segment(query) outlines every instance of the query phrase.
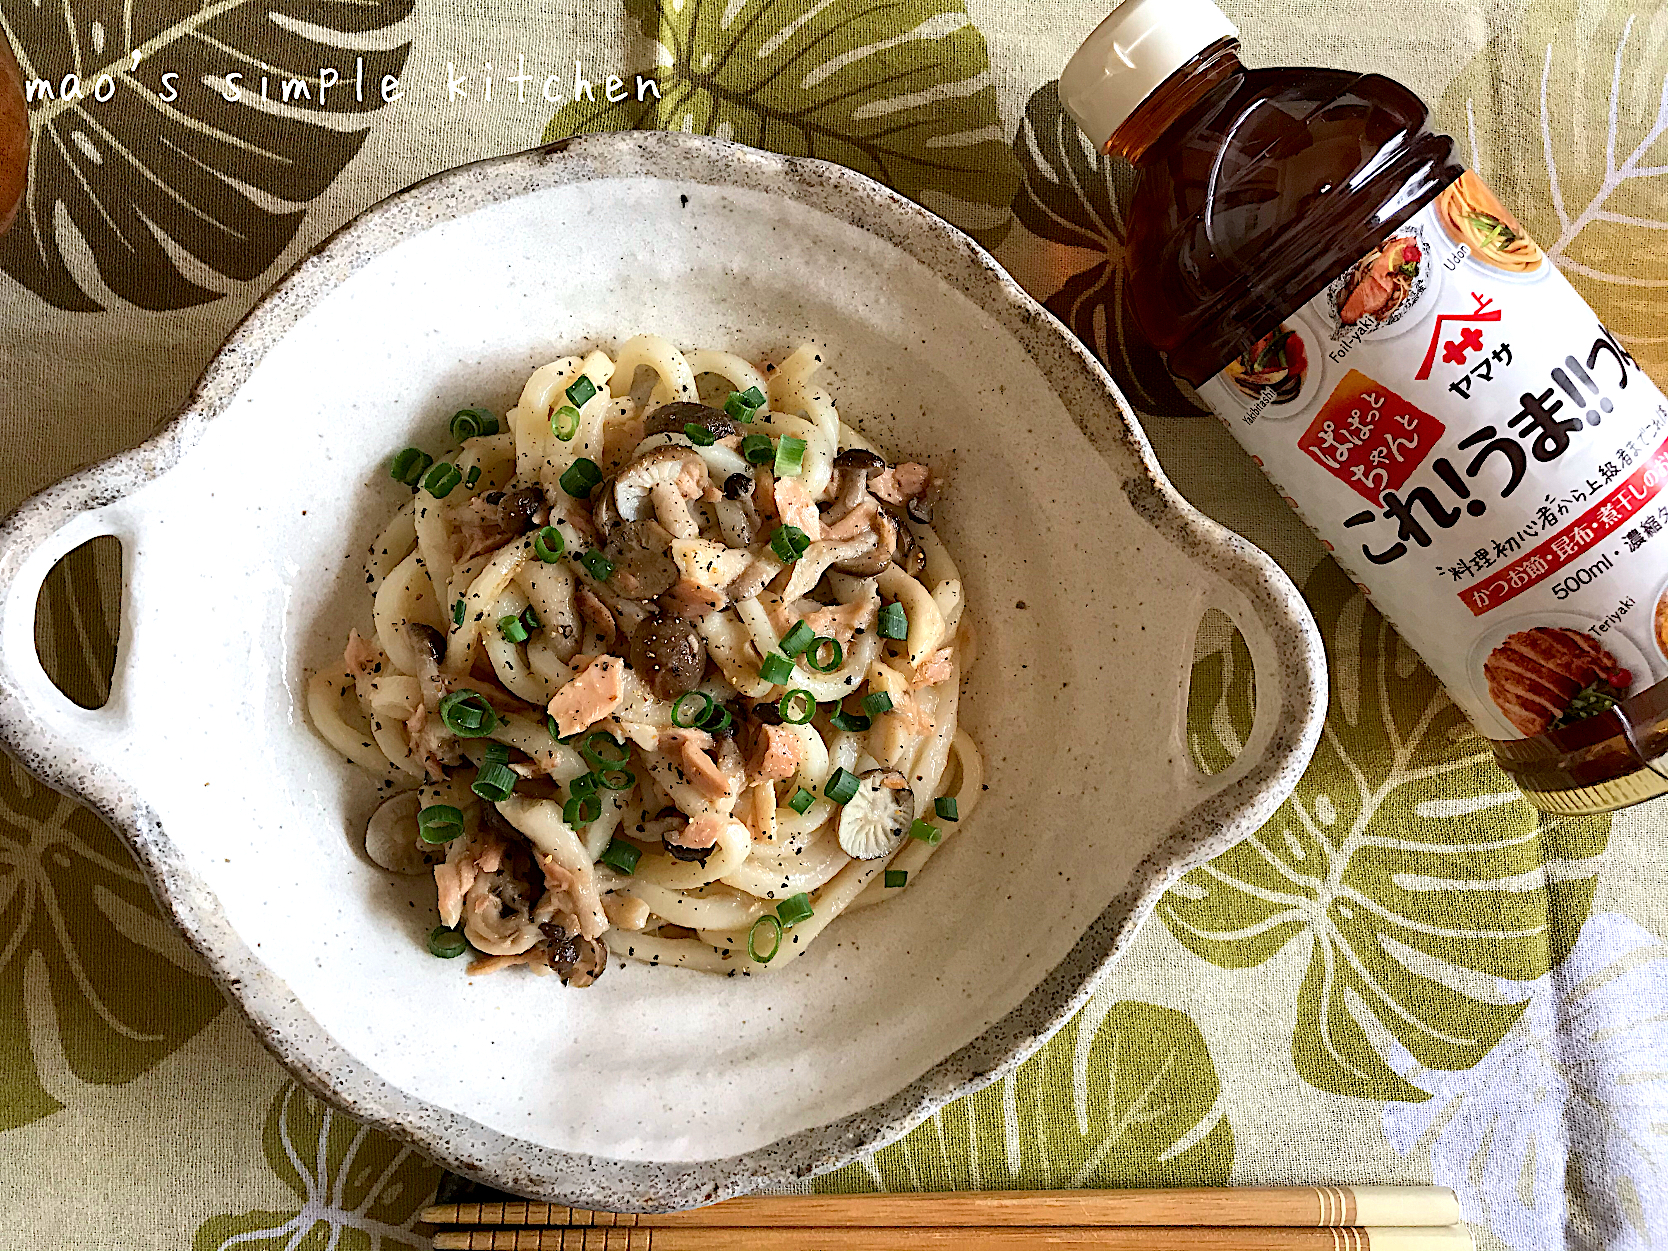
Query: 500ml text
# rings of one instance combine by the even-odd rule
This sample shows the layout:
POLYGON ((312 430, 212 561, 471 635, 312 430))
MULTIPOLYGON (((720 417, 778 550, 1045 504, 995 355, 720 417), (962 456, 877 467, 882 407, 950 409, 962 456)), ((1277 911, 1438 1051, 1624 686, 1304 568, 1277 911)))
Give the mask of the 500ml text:
POLYGON ((1613 557, 1605 554, 1590 564, 1577 569, 1552 585, 1552 592, 1556 599, 1563 600, 1598 580, 1601 576, 1610 572, 1614 567, 1613 557))

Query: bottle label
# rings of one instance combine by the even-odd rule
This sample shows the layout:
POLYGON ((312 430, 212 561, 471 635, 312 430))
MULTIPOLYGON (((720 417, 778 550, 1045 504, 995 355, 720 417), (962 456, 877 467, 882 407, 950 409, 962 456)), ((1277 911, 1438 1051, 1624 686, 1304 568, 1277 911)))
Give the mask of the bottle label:
POLYGON ((1469 172, 1199 391, 1484 734, 1497 739, 1529 737, 1574 723, 1668 677, 1668 401, 1485 184, 1469 172))

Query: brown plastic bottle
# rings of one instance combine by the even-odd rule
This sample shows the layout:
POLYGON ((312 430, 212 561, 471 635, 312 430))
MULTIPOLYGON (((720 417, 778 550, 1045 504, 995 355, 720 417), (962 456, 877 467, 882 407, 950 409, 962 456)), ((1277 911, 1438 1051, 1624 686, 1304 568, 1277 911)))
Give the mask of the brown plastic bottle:
POLYGON ((1552 812, 1602 812, 1668 791, 1668 403, 1494 194, 1456 162, 1452 140, 1430 130, 1428 110, 1412 91, 1382 76, 1314 68, 1247 69, 1238 58, 1237 31, 1209 0, 1125 0, 1085 43, 1060 77, 1061 101, 1099 148, 1134 163, 1141 176, 1128 217, 1128 299, 1138 324, 1176 374, 1193 384, 1355 579, 1429 663, 1533 803, 1552 812))

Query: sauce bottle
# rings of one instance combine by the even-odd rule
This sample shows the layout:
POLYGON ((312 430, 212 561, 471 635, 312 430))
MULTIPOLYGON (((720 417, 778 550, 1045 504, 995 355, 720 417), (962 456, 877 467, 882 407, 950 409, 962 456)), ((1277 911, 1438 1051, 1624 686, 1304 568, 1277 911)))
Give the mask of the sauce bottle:
POLYGON ((1414 92, 1382 76, 1316 68, 1247 69, 1238 58, 1237 30, 1209 0, 1126 0, 1090 35, 1060 76, 1060 100, 1098 149, 1133 162, 1140 175, 1127 223, 1128 301, 1139 328, 1227 425, 1369 597, 1432 668, 1533 804, 1552 813, 1594 813, 1668 794, 1668 402, 1486 183, 1462 166, 1414 92))

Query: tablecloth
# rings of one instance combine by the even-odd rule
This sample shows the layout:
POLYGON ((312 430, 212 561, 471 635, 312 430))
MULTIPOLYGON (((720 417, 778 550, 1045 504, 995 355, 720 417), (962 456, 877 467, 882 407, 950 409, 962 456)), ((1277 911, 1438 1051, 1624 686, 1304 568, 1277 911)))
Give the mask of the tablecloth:
MULTIPOLYGON (((900 1142, 813 1184, 822 1189, 1431 1181, 1454 1187, 1485 1248, 1646 1247, 1668 1243, 1668 807, 1659 802, 1595 820, 1546 819, 1519 798, 1430 676, 1308 536, 1237 447, 1128 335, 1117 312, 1127 172, 1085 149, 1054 93, 1059 67, 1103 13, 1101 0, 150 0, 0 0, 0 24, 33 81, 34 156, 24 217, 0 243, 0 363, 5 380, 0 507, 139 439, 175 410, 221 337, 288 264, 359 209, 433 171, 586 129, 670 126, 835 160, 881 179, 970 232, 1105 359, 1138 409, 1168 473, 1197 505, 1273 553, 1308 596, 1327 641, 1333 684, 1325 738, 1297 793, 1257 835, 1179 882, 1087 1008, 1017 1073, 937 1114, 900 1142)), ((262 1049, 164 919, 120 841, 85 809, 0 764, 0 1247, 383 1248, 420 1244, 414 1213, 441 1180, 437 1167, 304 1094, 262 1049)), ((1668 4, 1609 0, 1389 0, 1378 6, 1226 0, 1251 64, 1325 64, 1386 73, 1411 85, 1646 368, 1668 383, 1668 4)), ((96 704, 107 678, 120 573, 113 553, 92 548, 67 559, 43 595, 39 642, 69 693, 96 704)), ((1219 624, 1200 633, 1190 736, 1201 767, 1218 769, 1238 750, 1255 696, 1244 644, 1219 624)))

